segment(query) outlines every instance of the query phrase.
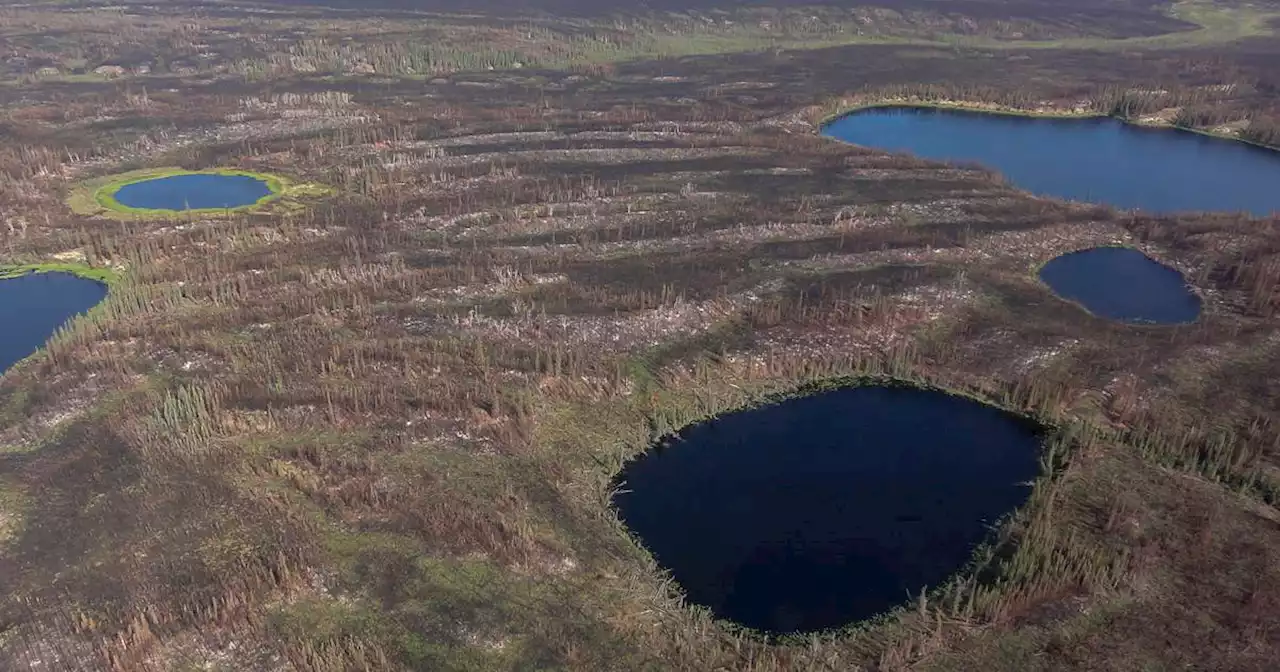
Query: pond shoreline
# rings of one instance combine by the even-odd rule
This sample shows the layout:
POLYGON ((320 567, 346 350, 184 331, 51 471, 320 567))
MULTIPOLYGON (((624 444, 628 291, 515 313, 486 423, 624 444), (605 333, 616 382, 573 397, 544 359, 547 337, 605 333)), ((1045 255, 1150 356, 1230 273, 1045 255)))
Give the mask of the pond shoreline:
MULTIPOLYGON (((1063 476, 1063 469, 1080 448, 1108 431, 1103 426, 1083 426, 1076 419, 1064 417, 1035 401, 1036 395, 1009 396, 976 381, 943 380, 916 368, 873 369, 833 372, 752 391, 718 409, 706 408, 677 420, 659 423, 666 429, 651 433, 647 441, 631 445, 611 471, 614 494, 638 462, 661 457, 665 446, 676 448, 691 431, 696 431, 733 416, 781 408, 793 402, 817 399, 831 394, 868 388, 931 395, 990 411, 1032 436, 1037 446, 1040 467, 1031 481, 1030 497, 996 522, 969 557, 947 579, 928 587, 926 592, 929 602, 948 600, 957 590, 963 592, 983 571, 1003 575, 1004 570, 989 563, 999 553, 1030 554, 1035 549, 1017 542, 1018 530, 1024 530, 1043 503, 1043 495, 1063 476)), ((695 603, 687 606, 706 611, 722 628, 757 641, 778 644, 803 642, 817 631, 829 636, 850 636, 914 610, 919 596, 915 596, 869 618, 847 621, 842 625, 814 630, 806 634, 776 632, 741 623, 705 604, 695 603)), ((611 494, 609 507, 619 518, 618 533, 651 562, 664 567, 639 531, 628 525, 618 502, 611 494)), ((687 588, 676 579, 675 593, 687 600, 687 588)))
POLYGON ((162 169, 120 176, 95 190, 94 199, 98 205, 107 210, 124 213, 146 215, 179 213, 200 214, 211 212, 228 212, 245 210, 258 207, 283 196, 285 184, 281 178, 265 173, 259 173, 237 169, 219 169, 206 170, 162 169), (232 177, 246 177, 261 181, 269 192, 251 203, 225 208, 200 208, 184 210, 176 210, 164 208, 149 208, 129 206, 117 200, 116 195, 122 188, 155 180, 186 175, 202 175, 232 177))
MULTIPOLYGON (((1054 423, 1035 420, 1032 413, 916 380, 862 376, 821 381, 681 427, 624 462, 615 476, 613 503, 626 535, 672 575, 689 600, 737 630, 779 641, 806 633, 852 631, 912 606, 923 586, 928 594, 941 597, 958 580, 968 580, 984 565, 984 550, 1002 545, 1007 530, 1026 515, 1034 485, 1054 479, 1057 447, 1066 437, 1054 423), (910 461, 910 474, 945 479, 961 473, 957 487, 972 486, 985 475, 1000 473, 984 501, 959 513, 915 497, 895 499, 881 510, 838 485, 844 473, 900 474, 898 458, 879 450, 884 435, 907 431, 907 449, 930 459, 910 461), (927 417, 965 424, 975 422, 992 429, 999 440, 987 451, 947 449, 926 433, 911 431, 911 414, 880 413, 885 408, 907 400, 927 417), (853 601, 837 608, 820 597, 824 592, 803 568, 829 574, 834 567, 865 569, 886 582, 910 582, 911 594, 903 598, 877 580, 854 579, 833 588, 853 601), (746 496, 742 487, 764 482, 756 478, 763 468, 793 482, 809 477, 816 463, 827 476, 815 485, 822 496, 765 486, 746 496), (775 439, 799 426, 822 428, 795 446, 800 452, 787 454, 740 442, 743 435, 775 439), (830 425, 808 422, 836 406, 879 419, 866 436, 846 432, 850 417, 830 425), (949 528, 948 543, 937 545, 934 563, 899 562, 918 555, 913 547, 934 544, 928 531, 949 528), (782 543, 782 539, 881 539, 884 556, 858 544, 782 543), (721 527, 721 541, 697 540, 683 533, 692 516, 692 530, 713 522, 721 527), (716 581, 706 582, 706 570, 713 565, 735 573, 733 590, 716 581), (757 535, 768 542, 750 544, 771 551, 740 557, 741 542, 757 535), (758 517, 738 504, 767 501, 768 516, 758 517), (955 470, 957 459, 1000 467, 955 470), (862 514, 822 517, 826 506, 862 514), (717 458, 728 449, 736 458, 726 462, 717 458), (841 442, 856 435, 858 450, 841 442), (771 587, 779 580, 789 587, 783 592, 771 587), (726 497, 701 498, 718 491, 726 497), (799 462, 786 456, 804 455, 799 462)), ((902 473, 904 489, 918 482, 902 473)), ((873 491, 882 481, 874 478, 866 487, 873 491)))
POLYGON ((1110 119, 1142 129, 1180 131, 1216 139, 1236 142, 1246 145, 1280 153, 1280 147, 1255 142, 1238 136, 1211 130, 1179 126, 1170 121, 1157 119, 1126 117, 1099 112, 1082 107, 1060 107, 1044 106, 1033 108, 1022 108, 978 101, 952 100, 932 100, 913 98, 875 98, 839 105, 835 111, 818 116, 821 112, 821 106, 814 106, 809 122, 820 136, 828 125, 845 117, 870 110, 885 109, 906 109, 935 110, 1048 120, 1078 120, 1082 121, 1110 119))
POLYGON ((1145 119, 1136 121, 1093 113, 1082 103, 1071 109, 1043 107, 1020 111, 996 105, 980 107, 955 101, 935 101, 926 105, 873 102, 825 118, 819 127, 822 136, 869 149, 908 154, 931 162, 975 164, 1005 177, 1012 186, 1036 196, 1158 214, 1198 212, 1247 213, 1250 217, 1266 219, 1280 214, 1280 198, 1271 186, 1280 175, 1280 153, 1252 142, 1206 132, 1177 133, 1186 129, 1145 119))
POLYGON ((243 212, 265 211, 289 213, 305 208, 302 199, 332 194, 334 190, 322 184, 300 181, 275 173, 254 171, 236 168, 217 168, 190 170, 177 167, 161 167, 134 170, 87 179, 73 185, 65 200, 68 207, 78 215, 101 216, 119 220, 162 219, 180 216, 218 216, 243 212), (181 210, 131 207, 117 201, 115 195, 121 188, 145 182, 184 175, 202 175, 252 178, 263 182, 269 193, 252 203, 231 207, 185 209, 181 210))
MULTIPOLYGON (((1110 321, 1127 327, 1153 330, 1195 324, 1203 319, 1205 300, 1197 288, 1183 272, 1158 257, 1131 245, 1105 245, 1083 248, 1061 254, 1036 265, 1034 275, 1036 282, 1052 293, 1057 298, 1076 307, 1093 318, 1110 321), (1190 311, 1180 312, 1166 305, 1161 309, 1161 313, 1177 315, 1166 319, 1154 319, 1150 317, 1134 315, 1122 316, 1116 313, 1116 308, 1097 305, 1080 293, 1078 288, 1058 286, 1045 274, 1047 269, 1052 275, 1055 264, 1059 266, 1074 259, 1077 263, 1091 255, 1096 256, 1115 253, 1140 255, 1144 260, 1165 271, 1176 274, 1179 284, 1179 289, 1196 302, 1194 313, 1190 311)), ((1123 284, 1117 286, 1117 291, 1121 296, 1132 287, 1123 284)))

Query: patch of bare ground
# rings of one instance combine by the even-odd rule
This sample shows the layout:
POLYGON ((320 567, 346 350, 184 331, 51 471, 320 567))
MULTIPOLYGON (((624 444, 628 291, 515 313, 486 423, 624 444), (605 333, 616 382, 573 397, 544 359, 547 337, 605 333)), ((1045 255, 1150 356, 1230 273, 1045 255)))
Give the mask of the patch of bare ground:
POLYGON ((6 451, 24 451, 36 449, 41 439, 51 435, 66 423, 81 415, 101 401, 105 393, 119 385, 121 381, 92 373, 83 380, 76 380, 70 376, 49 382, 48 394, 55 395, 51 398, 41 399, 24 398, 16 400, 3 411, 9 423, 0 434, 0 443, 6 451), (55 399, 55 404, 43 403, 55 399))
POLYGON ((655 308, 634 310, 616 317, 556 314, 535 311, 540 302, 536 299, 509 298, 511 318, 493 318, 474 310, 441 323, 409 322, 413 327, 429 333, 450 333, 478 336, 494 343, 548 348, 561 347, 573 348, 587 346, 597 353, 622 354, 660 345, 673 334, 694 337, 709 330, 723 320, 735 315, 757 296, 751 291, 706 301, 687 301, 677 298, 672 303, 655 308))

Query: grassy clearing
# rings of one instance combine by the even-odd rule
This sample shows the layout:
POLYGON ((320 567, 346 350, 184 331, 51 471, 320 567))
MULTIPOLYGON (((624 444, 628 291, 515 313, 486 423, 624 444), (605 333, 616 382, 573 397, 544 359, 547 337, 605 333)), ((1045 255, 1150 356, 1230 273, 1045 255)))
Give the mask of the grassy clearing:
MULTIPOLYGON (((937 12, 937 7, 861 8, 841 10, 819 7, 773 9, 747 8, 705 15, 697 10, 563 21, 485 22, 476 17, 434 15, 434 26, 411 25, 388 31, 375 22, 332 13, 321 29, 278 49, 247 55, 237 53, 219 64, 253 81, 309 73, 338 76, 369 74, 418 80, 458 72, 531 68, 542 70, 593 69, 624 62, 781 49, 817 49, 842 46, 896 44, 993 50, 1066 48, 1108 51, 1218 45, 1245 38, 1270 35, 1267 12, 1247 6, 1227 7, 1208 0, 1184 0, 1171 9, 1170 17, 1201 26, 1194 30, 1149 35, 1152 30, 1173 30, 1181 24, 1161 17, 1125 17, 1126 25, 1118 25, 1098 8, 1041 21, 1023 16, 965 18, 937 12)), ((230 24, 226 32, 260 35, 293 27, 264 19, 254 25, 230 24)), ((155 75, 125 75, 142 81, 155 75)))
POLYGON ((1109 51, 1139 49, 1152 50, 1211 46, 1230 43, 1249 38, 1270 37, 1275 35, 1274 21, 1280 17, 1280 11, 1262 8, 1249 4, 1229 5, 1213 0, 1181 0, 1172 5, 1169 12, 1172 17, 1199 25, 1196 30, 1148 36, 1111 39, 1087 37, 1046 40, 996 40, 963 36, 946 36, 938 42, 964 47, 983 49, 1081 49, 1109 51))
MULTIPOLYGON (((431 21, 410 23, 389 30, 376 19, 359 19, 349 13, 329 12, 307 36, 298 39, 295 22, 285 18, 206 18, 203 25, 220 28, 210 63, 255 81, 311 73, 340 76, 366 74, 421 79, 459 72, 523 68, 550 69, 593 69, 617 63, 779 49, 819 49, 839 46, 893 44, 996 50, 1017 49, 1081 49, 1107 51, 1217 46, 1248 38, 1272 36, 1275 11, 1246 4, 1231 6, 1210 0, 1182 0, 1169 9, 1169 17, 1197 25, 1197 29, 1151 35, 1152 30, 1171 30, 1180 25, 1164 18, 1126 16, 1119 26, 1096 6, 1083 13, 1057 12, 1043 18, 981 16, 974 18, 939 13, 936 7, 858 8, 848 11, 818 7, 734 10, 707 15, 695 10, 600 19, 487 21, 475 16, 434 14, 431 21), (290 35, 286 44, 263 53, 226 43, 231 34, 248 35, 256 44, 279 42, 278 34, 290 35)), ((65 58, 51 74, 0 71, 0 82, 7 86, 39 86, 45 83, 90 84, 104 81, 102 76, 80 71, 91 65, 80 52, 65 58)), ((110 62, 112 54, 131 59, 116 31, 124 31, 129 19, 97 12, 92 21, 97 30, 81 34, 82 47, 110 62)), ((177 17, 158 18, 148 27, 150 44, 162 43, 181 53, 193 48, 175 37, 183 28, 177 17)), ((42 27, 66 27, 78 17, 72 12, 40 16, 42 27)), ((122 78, 140 83, 165 76, 160 71, 126 69, 122 78)), ((197 53, 173 55, 192 62, 197 53)), ((14 38, 28 37, 19 27, 14 38)))
POLYGON ((265 211, 277 206, 284 212, 296 212, 305 206, 304 200, 323 196, 332 193, 331 189, 317 183, 299 183, 280 175, 233 169, 214 169, 194 171, 170 167, 138 170, 86 180, 74 186, 66 201, 72 211, 82 215, 107 217, 115 219, 167 219, 178 217, 228 216, 239 212, 265 211), (232 208, 212 208, 180 210, 137 208, 124 205, 115 200, 114 195, 125 186, 160 178, 194 174, 244 176, 259 179, 266 184, 270 192, 253 203, 232 208))
MULTIPOLYGON (((644 60, 789 49, 814 49, 858 45, 907 45, 989 50, 1030 49, 1076 49, 1106 51, 1203 47, 1232 43, 1243 39, 1275 35, 1272 22, 1280 12, 1247 5, 1227 6, 1213 0, 1180 0, 1169 9, 1170 17, 1200 26, 1194 30, 1132 37, 1096 37, 1098 26, 1091 26, 1062 37, 1038 37, 1055 31, 1032 22, 1015 21, 992 24, 980 23, 976 34, 944 18, 918 24, 901 12, 878 12, 852 20, 840 13, 826 14, 811 8, 796 16, 744 15, 723 23, 688 17, 634 22, 622 35, 587 22, 585 30, 566 35, 551 31, 530 31, 528 36, 539 35, 534 41, 495 36, 482 47, 460 44, 447 46, 395 45, 389 50, 399 63, 420 63, 413 73, 394 63, 375 65, 378 73, 412 75, 433 67, 439 70, 526 67, 565 69, 644 60)), ((310 41, 303 50, 314 50, 316 68, 350 68, 354 62, 377 62, 378 54, 359 54, 360 47, 340 46, 310 41)), ((265 65, 245 63, 239 66, 252 75, 265 70, 265 65)))

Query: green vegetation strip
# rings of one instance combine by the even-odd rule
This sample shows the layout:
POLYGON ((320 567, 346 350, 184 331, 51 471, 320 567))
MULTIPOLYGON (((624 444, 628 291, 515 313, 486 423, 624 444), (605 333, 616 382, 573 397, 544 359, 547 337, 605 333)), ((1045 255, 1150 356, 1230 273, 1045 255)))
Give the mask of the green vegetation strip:
POLYGON ((35 273, 61 272, 96 281, 109 286, 118 280, 121 275, 116 268, 91 266, 83 263, 69 262, 45 262, 20 265, 0 265, 0 280, 15 278, 35 273))
POLYGON ((1196 25, 1196 29, 1156 35, 1119 38, 1097 37, 1075 37, 1036 40, 1003 38, 985 35, 943 34, 927 37, 903 35, 867 35, 857 28, 832 35, 776 36, 767 30, 747 23, 726 34, 707 34, 699 31, 683 34, 655 34, 647 40, 631 45, 629 54, 602 53, 582 60, 613 61, 652 58, 667 58, 755 51, 768 48, 817 49, 848 45, 886 44, 949 47, 991 50, 1026 49, 1074 49, 1100 51, 1112 51, 1136 49, 1164 49, 1226 44, 1249 38, 1270 37, 1276 33, 1272 23, 1280 17, 1280 11, 1248 5, 1228 6, 1214 0, 1180 0, 1167 9, 1168 16, 1196 25))

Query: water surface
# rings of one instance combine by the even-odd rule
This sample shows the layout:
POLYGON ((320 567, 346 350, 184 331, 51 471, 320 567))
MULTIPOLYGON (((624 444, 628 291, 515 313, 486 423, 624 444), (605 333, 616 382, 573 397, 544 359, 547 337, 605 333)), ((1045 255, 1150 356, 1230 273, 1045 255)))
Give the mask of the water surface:
POLYGON ((934 160, 973 161, 1002 173, 1013 185, 1040 195, 1162 213, 1178 211, 1242 211, 1264 217, 1280 211, 1280 152, 1185 131, 1136 127, 1113 119, 1043 119, 975 112, 913 108, 874 108, 849 114, 823 127, 826 135, 858 145, 913 154, 934 160))
POLYGON ((1042 267, 1039 277, 1060 296, 1078 303, 1094 315, 1122 322, 1160 324, 1178 324, 1194 322, 1201 311, 1201 300, 1188 286, 1181 272, 1158 262, 1133 249, 1117 247, 1101 247, 1066 254, 1053 259, 1042 267))
POLYGON ((133 208, 171 210, 177 211, 212 208, 233 208, 251 205, 272 192, 263 179, 245 175, 229 175, 197 173, 175 175, 136 182, 123 186, 113 196, 118 203, 133 208))
POLYGON ((838 627, 871 617, 913 600, 925 586, 938 586, 963 567, 995 521, 1025 502, 1038 471, 1039 439, 1031 427, 992 407, 937 392, 885 387, 859 387, 842 389, 728 416, 684 429, 673 442, 627 464, 619 477, 621 488, 614 500, 623 521, 674 577, 691 602, 709 607, 718 616, 770 633, 808 632, 838 627))
POLYGON ((105 298, 107 291, 104 284, 65 273, 52 272, 30 274, 15 278, 0 280, 0 372, 39 350, 55 331, 73 317, 88 310, 105 298))

